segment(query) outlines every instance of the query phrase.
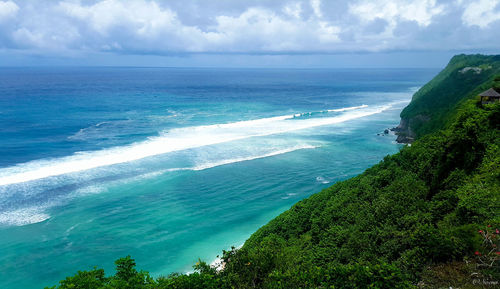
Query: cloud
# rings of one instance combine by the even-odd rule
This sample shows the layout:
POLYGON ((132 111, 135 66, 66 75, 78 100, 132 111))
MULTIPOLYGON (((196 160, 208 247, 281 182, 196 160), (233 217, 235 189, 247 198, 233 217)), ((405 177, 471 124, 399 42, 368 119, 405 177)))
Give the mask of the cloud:
POLYGON ((310 3, 311 7, 313 10, 316 17, 321 18, 323 17, 323 13, 321 9, 321 0, 310 0, 310 3))
POLYGON ((56 9, 64 17, 68 19, 81 33, 80 39, 70 39, 70 41, 92 39, 85 45, 94 49, 139 52, 179 51, 179 50, 196 51, 200 49, 198 40, 211 33, 203 33, 198 27, 182 25, 175 12, 167 8, 163 8, 157 3, 153 1, 130 1, 104 0, 88 6, 82 5, 78 2, 60 2, 56 9))
POLYGON ((481 28, 486 28, 492 23, 496 21, 500 20, 500 0, 481 0, 468 2, 464 6, 465 8, 462 17, 464 24, 471 26, 477 26, 481 28))
POLYGON ((19 9, 19 8, 14 2, 10 1, 0 1, 0 21, 2 21, 15 16, 17 13, 19 9))
POLYGON ((443 5, 437 5, 436 0, 414 0, 410 1, 404 0, 390 0, 370 1, 366 0, 350 5, 350 12, 358 16, 363 21, 371 21, 378 18, 386 20, 392 26, 396 26, 399 21, 415 21, 420 26, 426 26, 430 25, 434 16, 441 14, 444 10, 443 5))
POLYGON ((252 53, 267 52, 294 51, 323 49, 325 45, 337 42, 340 28, 323 21, 312 19, 301 19, 301 3, 287 4, 282 8, 283 14, 261 7, 251 7, 234 16, 215 15, 211 24, 203 27, 184 24, 176 12, 169 8, 160 6, 157 2, 140 0, 123 2, 116 0, 104 0, 88 5, 73 1, 62 1, 48 12, 57 23, 41 19, 41 25, 30 23, 22 23, 20 28, 12 32, 12 40, 21 47, 48 48, 58 49, 77 48, 106 51, 117 51, 129 53, 149 53, 210 52, 252 53), (64 28, 60 29, 59 23, 64 23, 64 28))
MULTIPOLYGON (((455 0, 390 0, 324 1, 318 0, 232 1, 228 0, 210 1, 188 0, 180 1, 136 0, 123 1, 115 0, 81 0, 35 1, 0 1, 0 49, 20 51, 42 55, 47 54, 58 55, 97 52, 107 52, 123 54, 153 54, 157 55, 201 53, 292 54, 301 53, 331 53, 425 49, 431 50, 484 48, 482 43, 500 28, 499 0, 479 0, 475 1, 455 0)), ((490 40, 488 48, 500 47, 500 39, 490 40)))
POLYGON ((284 6, 283 11, 285 14, 296 18, 299 19, 301 18, 302 8, 302 6, 300 2, 296 3, 291 3, 287 5, 284 6))
POLYGON ((340 28, 323 21, 311 20, 301 20, 299 11, 297 10, 289 17, 283 17, 269 10, 260 8, 250 8, 237 17, 223 16, 216 17, 216 24, 213 28, 220 42, 223 46, 218 46, 219 48, 224 47, 229 51, 254 51, 252 52, 265 51, 276 52, 285 51, 319 50, 338 41, 338 35, 340 28))
POLYGON ((154 37, 158 30, 163 29, 170 29, 179 27, 181 25, 177 18, 176 13, 168 9, 162 9, 156 2, 134 1, 128 2, 123 2, 116 0, 105 0, 90 6, 83 6, 78 3, 72 2, 63 2, 59 3, 59 8, 63 14, 69 17, 81 21, 81 25, 87 25, 97 33, 103 36, 107 36, 116 29, 123 29, 134 34, 141 35, 146 38, 149 37, 154 37))

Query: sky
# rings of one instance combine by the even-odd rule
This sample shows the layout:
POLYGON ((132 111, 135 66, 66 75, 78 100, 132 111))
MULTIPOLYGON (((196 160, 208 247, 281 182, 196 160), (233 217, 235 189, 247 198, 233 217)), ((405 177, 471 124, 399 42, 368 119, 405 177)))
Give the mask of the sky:
POLYGON ((500 54, 500 0, 252 0, 168 0, 96 0, 92 1, 76 0, 0 0, 0 66, 44 66, 73 65, 120 66, 287 67, 443 67, 452 55, 463 53, 500 54))

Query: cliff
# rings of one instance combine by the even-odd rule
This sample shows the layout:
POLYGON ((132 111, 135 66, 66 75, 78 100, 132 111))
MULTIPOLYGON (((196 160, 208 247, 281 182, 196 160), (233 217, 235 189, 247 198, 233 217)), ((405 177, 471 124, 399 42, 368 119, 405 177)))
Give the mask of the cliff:
POLYGON ((437 76, 415 93, 410 104, 401 112, 401 121, 399 125, 393 129, 398 136, 397 141, 403 143, 411 143, 416 139, 426 134, 434 132, 445 127, 450 124, 450 121, 457 112, 457 108, 465 101, 475 97, 480 92, 489 88, 493 85, 493 78, 500 73, 500 55, 487 56, 483 55, 462 55, 453 56, 446 68, 445 67, 437 76))

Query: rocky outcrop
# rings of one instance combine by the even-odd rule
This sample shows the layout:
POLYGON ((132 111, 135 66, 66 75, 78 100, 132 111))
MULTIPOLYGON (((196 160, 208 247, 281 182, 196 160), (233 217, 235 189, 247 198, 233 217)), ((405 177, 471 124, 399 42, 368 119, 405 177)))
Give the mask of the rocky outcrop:
POLYGON ((397 136, 396 142, 408 144, 411 143, 416 139, 416 135, 412 128, 416 126, 429 121, 430 117, 423 115, 418 115, 408 120, 403 118, 402 118, 399 125, 396 127, 391 129, 397 136))
POLYGON ((414 141, 414 133, 413 133, 408 125, 409 122, 405 119, 401 119, 400 124, 396 127, 391 129, 397 136, 396 142, 401 143, 410 143, 414 141))

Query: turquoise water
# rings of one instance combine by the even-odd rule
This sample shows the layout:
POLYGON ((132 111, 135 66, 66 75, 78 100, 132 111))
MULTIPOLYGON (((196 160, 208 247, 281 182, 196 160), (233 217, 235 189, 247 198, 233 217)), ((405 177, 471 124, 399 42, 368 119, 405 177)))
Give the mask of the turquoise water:
POLYGON ((399 123, 399 114, 417 88, 432 78, 436 70, 375 70, 307 70, 96 68, 20 69, 0 68, 0 288, 38 288, 54 284, 69 274, 98 265, 112 273, 114 259, 131 254, 141 268, 156 276, 189 271, 199 257, 211 263, 223 249, 241 245, 255 230, 298 201, 336 182, 354 176, 400 148, 392 135, 377 135, 399 123))

